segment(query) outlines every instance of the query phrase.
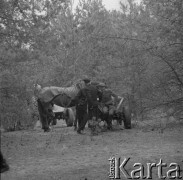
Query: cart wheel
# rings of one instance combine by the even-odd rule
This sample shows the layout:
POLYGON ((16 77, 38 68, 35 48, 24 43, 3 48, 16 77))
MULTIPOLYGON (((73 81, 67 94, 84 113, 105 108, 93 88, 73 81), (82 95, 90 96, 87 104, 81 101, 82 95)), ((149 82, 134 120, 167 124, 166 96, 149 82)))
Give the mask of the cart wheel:
POLYGON ((124 117, 124 125, 125 129, 131 129, 131 111, 129 106, 125 106, 123 109, 124 117))
POLYGON ((75 120, 75 116, 73 110, 71 108, 67 108, 65 114, 65 119, 67 127, 69 127, 73 126, 74 120, 75 120))

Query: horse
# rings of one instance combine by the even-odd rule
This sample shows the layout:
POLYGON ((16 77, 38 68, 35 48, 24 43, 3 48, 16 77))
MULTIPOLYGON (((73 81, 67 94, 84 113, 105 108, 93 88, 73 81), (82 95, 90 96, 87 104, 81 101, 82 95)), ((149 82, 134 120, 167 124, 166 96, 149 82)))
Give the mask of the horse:
MULTIPOLYGON (((79 91, 81 89, 85 87, 85 83, 82 81, 77 82, 77 83, 70 87, 57 87, 53 86, 47 87, 42 88, 39 84, 35 85, 35 89, 34 93, 37 98, 39 101, 38 108, 41 119, 42 127, 46 133, 47 132, 50 130, 48 122, 48 118, 50 117, 54 118, 54 116, 52 116, 53 112, 53 105, 55 105, 66 108, 74 107, 76 104, 71 100, 75 98, 79 91), (52 106, 52 108, 49 107, 52 106), (52 110, 52 114, 51 112, 52 110)), ((71 112, 70 109, 69 112, 71 112)))

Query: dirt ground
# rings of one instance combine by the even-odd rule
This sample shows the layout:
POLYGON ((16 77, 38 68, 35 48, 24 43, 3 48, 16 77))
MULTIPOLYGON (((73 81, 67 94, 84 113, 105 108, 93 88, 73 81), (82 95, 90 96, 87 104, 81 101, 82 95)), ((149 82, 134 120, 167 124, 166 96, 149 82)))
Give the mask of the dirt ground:
MULTIPOLYGON (((1 150, 10 165, 10 171, 1 174, 1 179, 4 180, 109 180, 109 157, 121 157, 122 160, 129 157, 131 158, 127 165, 125 167, 129 172, 134 169, 133 164, 137 162, 143 164, 146 170, 146 163, 158 163, 161 157, 163 162, 167 163, 168 167, 163 169, 164 176, 169 169, 169 165, 171 162, 175 162, 180 166, 182 177, 183 161, 183 124, 179 123, 171 123, 163 128, 159 126, 151 126, 148 122, 135 124, 132 129, 128 130, 127 129, 121 130, 119 126, 115 126, 113 131, 100 132, 98 136, 91 136, 88 128, 86 128, 84 135, 79 135, 73 129, 73 127, 67 127, 63 125, 63 121, 59 121, 59 125, 53 127, 52 131, 48 133, 44 133, 38 124, 34 130, 11 132, 3 132, 1 135, 1 150)), ((158 179, 157 172, 157 168, 154 168, 152 177, 156 180, 158 179)), ((126 179, 122 173, 120 179, 126 179)))

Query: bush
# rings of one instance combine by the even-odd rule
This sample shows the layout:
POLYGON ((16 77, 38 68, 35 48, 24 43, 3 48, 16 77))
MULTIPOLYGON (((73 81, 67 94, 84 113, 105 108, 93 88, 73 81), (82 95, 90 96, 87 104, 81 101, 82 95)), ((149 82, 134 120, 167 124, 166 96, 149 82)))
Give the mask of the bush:
MULTIPOLYGON (((1 125, 6 131, 11 131, 27 129, 32 128, 34 127, 36 120, 32 118, 32 113, 33 113, 27 104, 26 100, 19 99, 15 97, 11 97, 7 98, 8 97, 3 97, 2 100, 1 112, 2 112, 0 117, 1 125)), ((23 96, 22 98, 24 98, 23 96)))

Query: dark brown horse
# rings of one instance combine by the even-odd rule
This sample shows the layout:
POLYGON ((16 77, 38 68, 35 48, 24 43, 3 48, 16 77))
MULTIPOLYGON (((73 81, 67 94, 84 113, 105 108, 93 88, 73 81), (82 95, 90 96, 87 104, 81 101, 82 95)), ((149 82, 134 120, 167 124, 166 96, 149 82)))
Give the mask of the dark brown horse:
POLYGON ((83 81, 81 81, 70 87, 52 87, 54 86, 49 87, 41 88, 40 84, 36 86, 35 93, 38 99, 38 108, 42 125, 42 129, 46 132, 50 130, 48 120, 51 116, 52 119, 54 116, 54 114, 52 110, 54 104, 61 107, 67 108, 72 107, 76 105, 75 102, 72 101, 78 93, 81 88, 84 88, 84 84, 85 85, 83 81))

